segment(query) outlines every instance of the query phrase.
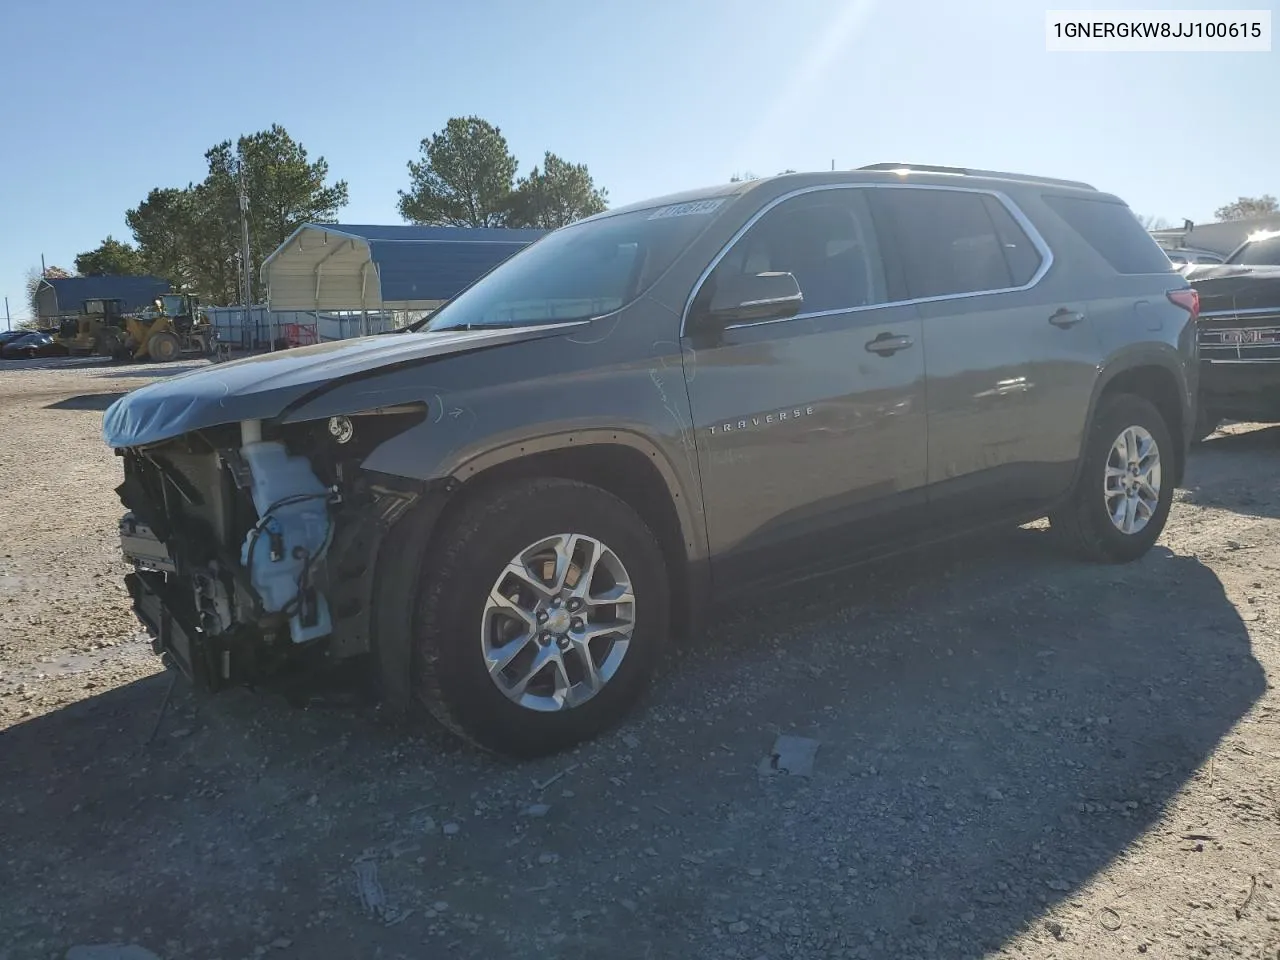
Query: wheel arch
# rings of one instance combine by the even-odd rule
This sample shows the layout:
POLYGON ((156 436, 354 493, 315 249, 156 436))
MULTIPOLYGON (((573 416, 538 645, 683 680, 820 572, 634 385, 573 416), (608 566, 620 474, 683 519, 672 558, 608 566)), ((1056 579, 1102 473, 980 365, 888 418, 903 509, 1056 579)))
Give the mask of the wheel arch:
POLYGON ((448 517, 468 502, 501 485, 536 477, 558 477, 598 486, 631 506, 655 535, 662 550, 671 589, 671 629, 679 637, 700 631, 709 595, 710 575, 700 503, 681 489, 675 469, 661 451, 642 436, 626 429, 601 429, 551 435, 510 442, 456 464, 430 483, 423 501, 392 527, 379 550, 378 564, 387 574, 380 577, 374 604, 379 611, 373 641, 382 690, 398 708, 407 705, 411 630, 403 611, 411 604, 415 579, 406 569, 416 570, 434 546, 448 517))
POLYGON ((705 595, 706 537, 697 498, 682 490, 674 469, 664 454, 643 437, 627 429, 603 429, 560 434, 513 442, 456 465, 449 474, 455 488, 445 511, 453 510, 465 498, 480 496, 495 485, 532 477, 559 477, 598 486, 630 505, 657 537, 663 553, 672 590, 673 624, 684 623, 695 617, 705 595))
POLYGON ((1188 404, 1178 366, 1165 359, 1146 355, 1112 363, 1105 367, 1096 384, 1087 421, 1087 429, 1091 429, 1098 410, 1108 398, 1122 394, 1131 394, 1143 397, 1154 405, 1163 417, 1174 440, 1174 484, 1181 485, 1185 472, 1190 428, 1188 404))

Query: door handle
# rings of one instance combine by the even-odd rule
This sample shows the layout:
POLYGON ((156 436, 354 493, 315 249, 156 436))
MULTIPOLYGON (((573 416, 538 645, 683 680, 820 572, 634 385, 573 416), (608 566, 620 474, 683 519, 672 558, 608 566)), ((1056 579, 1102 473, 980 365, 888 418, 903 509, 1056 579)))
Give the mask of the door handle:
POLYGON ((877 353, 883 356, 887 356, 910 347, 914 345, 914 340, 910 336, 902 335, 894 335, 885 331, 865 344, 865 349, 869 352, 877 353))
POLYGON ((1072 311, 1064 307, 1059 309, 1049 317, 1049 322, 1055 326, 1064 329, 1072 327, 1084 320, 1084 315, 1077 311, 1072 311))

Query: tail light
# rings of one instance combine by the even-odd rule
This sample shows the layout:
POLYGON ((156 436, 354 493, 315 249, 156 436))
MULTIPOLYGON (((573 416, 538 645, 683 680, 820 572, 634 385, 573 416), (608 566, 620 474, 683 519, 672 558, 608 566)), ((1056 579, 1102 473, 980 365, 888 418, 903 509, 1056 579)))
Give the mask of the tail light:
POLYGON ((1200 307, 1199 294, 1195 288, 1185 288, 1167 292, 1167 296, 1170 301, 1190 313, 1192 321, 1198 319, 1200 307))

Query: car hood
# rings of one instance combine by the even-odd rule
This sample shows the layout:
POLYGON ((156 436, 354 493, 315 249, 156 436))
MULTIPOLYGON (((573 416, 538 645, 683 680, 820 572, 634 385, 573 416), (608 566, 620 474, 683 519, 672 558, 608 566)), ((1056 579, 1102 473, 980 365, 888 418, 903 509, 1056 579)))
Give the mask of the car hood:
POLYGON ((279 351, 208 366, 149 384, 119 399, 105 411, 103 425, 103 440, 113 448, 144 446, 217 425, 251 419, 272 419, 292 404, 353 378, 400 366, 425 362, 446 356, 552 336, 581 323, 567 323, 505 329, 445 331, 378 335, 279 351))
POLYGON ((1183 274, 1199 293, 1201 315, 1229 311, 1280 310, 1280 266, 1223 265, 1201 265, 1183 274))

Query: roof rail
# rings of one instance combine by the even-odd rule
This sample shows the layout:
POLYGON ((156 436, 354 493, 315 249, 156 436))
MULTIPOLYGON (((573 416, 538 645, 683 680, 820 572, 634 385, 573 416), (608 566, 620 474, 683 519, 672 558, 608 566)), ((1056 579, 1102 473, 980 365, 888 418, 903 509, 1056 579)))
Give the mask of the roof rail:
POLYGON ((912 172, 980 177, 1047 184, 1091 190, 1097 190, 1091 185, 1083 182, 1054 178, 986 170, 923 164, 897 163, 876 163, 856 168, 861 171, 912 172))

